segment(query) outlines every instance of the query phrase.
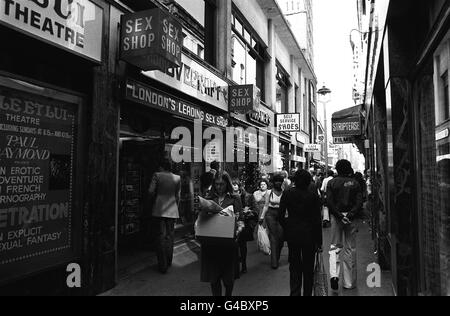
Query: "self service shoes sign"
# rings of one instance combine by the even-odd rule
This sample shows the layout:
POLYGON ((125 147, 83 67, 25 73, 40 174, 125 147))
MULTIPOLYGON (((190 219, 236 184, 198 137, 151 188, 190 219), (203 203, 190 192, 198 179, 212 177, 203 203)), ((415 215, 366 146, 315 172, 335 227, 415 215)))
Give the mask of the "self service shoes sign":
POLYGON ((121 59, 140 68, 145 71, 159 70, 164 71, 168 68, 176 68, 181 66, 181 59, 183 39, 181 24, 173 17, 168 13, 158 8, 145 11, 124 15, 121 19, 121 59))
POLYGON ((296 113, 291 113, 293 114, 278 114, 276 115, 277 127, 277 131, 280 132, 299 132, 301 131, 300 124, 300 114, 296 113))

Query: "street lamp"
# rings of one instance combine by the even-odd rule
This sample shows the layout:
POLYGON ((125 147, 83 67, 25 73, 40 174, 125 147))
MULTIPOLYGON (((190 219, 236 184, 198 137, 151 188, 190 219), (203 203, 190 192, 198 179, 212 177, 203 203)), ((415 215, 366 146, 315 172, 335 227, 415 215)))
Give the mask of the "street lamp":
POLYGON ((325 97, 333 92, 329 89, 325 87, 325 85, 318 91, 318 93, 321 97, 321 101, 320 101, 323 105, 324 111, 324 115, 325 143, 325 160, 326 167, 325 171, 327 176, 329 169, 328 147, 328 124, 326 106, 331 100, 325 97))

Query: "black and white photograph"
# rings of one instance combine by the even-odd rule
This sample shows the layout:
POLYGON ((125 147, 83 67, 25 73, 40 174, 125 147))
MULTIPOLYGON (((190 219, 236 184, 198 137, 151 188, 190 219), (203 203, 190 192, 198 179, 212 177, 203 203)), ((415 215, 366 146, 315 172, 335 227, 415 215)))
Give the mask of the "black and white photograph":
POLYGON ((0 296, 150 297, 152 307, 164 306, 167 312, 205 314, 248 312, 279 313, 290 304, 299 305, 292 297, 403 297, 450 296, 450 0, 0 0, 0 296))

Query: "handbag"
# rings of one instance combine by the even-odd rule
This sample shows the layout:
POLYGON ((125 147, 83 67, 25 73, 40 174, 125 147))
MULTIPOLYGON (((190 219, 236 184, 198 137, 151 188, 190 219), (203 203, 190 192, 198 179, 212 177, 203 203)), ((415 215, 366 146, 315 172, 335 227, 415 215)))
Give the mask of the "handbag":
POLYGON ((328 296, 328 277, 326 272, 324 263, 323 259, 323 255, 321 252, 317 251, 315 260, 314 277, 314 296, 328 296))

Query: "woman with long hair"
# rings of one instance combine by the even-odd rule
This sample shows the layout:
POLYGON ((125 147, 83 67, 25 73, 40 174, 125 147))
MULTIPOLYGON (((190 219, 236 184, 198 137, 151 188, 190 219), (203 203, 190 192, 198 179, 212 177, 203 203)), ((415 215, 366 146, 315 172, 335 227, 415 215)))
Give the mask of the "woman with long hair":
POLYGON ((235 281, 239 276, 238 245, 236 241, 244 225, 241 219, 242 209, 242 205, 240 197, 234 194, 232 182, 230 177, 227 172, 220 171, 215 174, 213 186, 209 196, 205 197, 219 205, 221 210, 232 207, 234 214, 229 214, 234 216, 236 220, 235 239, 219 244, 209 240, 201 240, 201 281, 210 283, 213 296, 222 296, 222 282, 225 289, 225 296, 232 296, 235 281))
POLYGON ((273 185, 273 189, 266 196, 266 202, 262 213, 260 217, 260 223, 266 222, 270 241, 271 251, 271 265, 273 269, 278 269, 282 250, 284 243, 283 230, 280 223, 281 218, 280 209, 280 204, 283 193, 283 184, 285 180, 284 174, 278 173, 273 176, 271 181, 273 185))

